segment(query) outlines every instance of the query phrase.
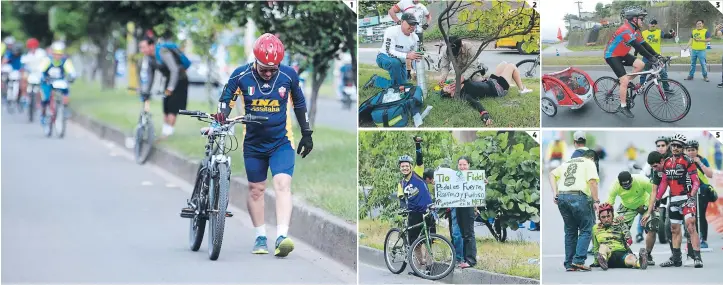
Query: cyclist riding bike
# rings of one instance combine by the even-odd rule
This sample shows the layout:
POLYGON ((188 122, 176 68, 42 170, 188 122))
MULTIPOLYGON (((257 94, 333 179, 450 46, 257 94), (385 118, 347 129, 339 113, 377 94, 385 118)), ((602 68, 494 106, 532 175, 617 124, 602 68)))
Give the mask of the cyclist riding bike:
POLYGON ((645 63, 629 53, 632 47, 637 52, 644 56, 653 66, 662 58, 643 38, 640 33, 647 12, 643 8, 636 6, 624 8, 621 16, 625 19, 623 25, 619 27, 607 44, 604 54, 605 60, 619 79, 620 83, 619 93, 621 105, 618 107, 618 111, 630 118, 635 117, 627 106, 626 98, 627 86, 635 77, 626 75, 625 66, 632 66, 634 73, 641 72, 645 66, 645 63))
POLYGON ((28 77, 30 76, 39 78, 42 77, 43 68, 42 64, 44 59, 48 58, 48 56, 44 49, 39 48, 39 42, 36 38, 29 38, 26 42, 27 53, 21 57, 21 61, 27 74, 24 74, 28 77))
POLYGON ((269 120, 259 124, 245 125, 245 134, 243 145, 244 163, 250 190, 248 206, 250 215, 256 231, 255 243, 252 252, 256 254, 268 254, 264 220, 264 192, 266 188, 267 173, 270 167, 273 177, 273 187, 276 195, 277 223, 277 236, 275 244, 275 257, 286 257, 294 248, 293 241, 287 236, 292 210, 291 184, 295 163, 292 128, 289 108, 293 108, 302 136, 296 151, 304 159, 313 149, 312 130, 309 124, 304 94, 299 85, 299 77, 292 67, 281 64, 285 51, 283 43, 274 35, 267 33, 260 36, 253 45, 255 62, 241 66, 232 73, 219 100, 219 112, 213 115, 218 122, 224 122, 239 98, 245 114, 269 117, 269 120))
MULTIPOLYGON (((22 46, 15 43, 14 38, 8 37, 5 42, 8 47, 3 55, 2 62, 3 66, 7 64, 11 66, 11 71, 19 71, 22 75, 23 69, 23 65, 21 61, 22 55, 23 53, 22 46)), ((21 81, 20 92, 23 93, 22 79, 21 81)), ((7 82, 3 82, 3 87, 7 86, 7 82)), ((4 79, 7 80, 7 76, 3 76, 4 79)), ((18 100, 22 96, 18 96, 18 100)))
POLYGON ((690 158, 683 154, 683 149, 687 143, 686 137, 681 134, 676 134, 671 140, 670 144, 673 156, 665 160, 663 166, 663 176, 657 191, 656 200, 660 200, 668 187, 670 187, 669 208, 669 214, 671 226, 673 249, 671 259, 660 264, 661 267, 682 266, 681 249, 682 235, 681 224, 685 223, 691 241, 692 253, 689 248, 689 255, 693 256, 695 269, 703 267, 702 260, 700 254, 700 241, 696 227, 696 210, 697 198, 696 194, 699 189, 700 183, 695 162, 690 158))
MULTIPOLYGON (((46 109, 50 102, 50 97, 52 89, 52 80, 60 80, 64 79, 71 83, 76 79, 76 73, 71 60, 65 53, 65 44, 61 42, 56 42, 51 45, 51 57, 46 57, 41 60, 40 65, 40 70, 42 70, 42 77, 41 86, 43 90, 43 95, 41 101, 41 124, 45 125, 47 122, 46 109)), ((62 89, 63 103, 66 107, 69 102, 69 89, 62 89)))
MULTIPOLYGON (((633 175, 627 171, 621 171, 618 176, 617 183, 613 184, 607 203, 614 206, 617 197, 620 197, 621 203, 617 210, 618 217, 617 220, 623 223, 629 232, 634 224, 636 216, 646 213, 648 209, 647 203, 651 194, 653 188, 648 178, 639 174, 633 175)), ((636 237, 638 243, 643 240, 643 232, 639 230, 636 237)), ((655 238, 654 233, 648 231, 647 235, 651 238, 655 238)), ((648 262, 652 261, 652 256, 648 255, 648 262)))
POLYGON ((632 268, 646 270, 648 263, 646 254, 640 254, 637 256, 629 249, 629 227, 618 219, 614 219, 613 207, 608 203, 603 203, 598 208, 598 216, 600 219, 600 223, 594 225, 592 230, 593 236, 593 251, 597 252, 596 259, 597 262, 604 271, 610 268, 632 268))

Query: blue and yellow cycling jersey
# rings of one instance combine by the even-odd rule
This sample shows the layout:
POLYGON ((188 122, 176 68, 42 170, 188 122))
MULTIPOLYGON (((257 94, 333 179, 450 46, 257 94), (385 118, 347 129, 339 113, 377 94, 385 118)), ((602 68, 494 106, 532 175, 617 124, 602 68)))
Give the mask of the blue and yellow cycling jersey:
POLYGON ((294 69, 285 65, 279 65, 279 71, 268 81, 263 80, 256 71, 255 64, 251 63, 237 68, 231 75, 219 101, 226 104, 231 108, 235 107, 236 102, 239 98, 245 114, 269 117, 269 120, 258 124, 249 124, 244 126, 244 141, 243 148, 245 154, 251 153, 268 154, 272 153, 281 146, 293 142, 291 107, 297 112, 301 110, 306 111, 306 103, 302 90, 299 86, 299 77, 294 69))
POLYGON ((423 175, 424 169, 423 165, 416 165, 408 177, 403 178, 398 184, 397 191, 398 197, 403 197, 405 193, 408 193, 408 198, 407 205, 409 210, 419 213, 425 213, 427 209, 427 206, 433 203, 427 184, 422 177, 423 175))
POLYGON ((50 57, 46 57, 41 61, 40 65, 44 78, 59 79, 64 78, 68 76, 75 77, 75 70, 71 60, 69 58, 65 57, 60 60, 56 60, 50 57))

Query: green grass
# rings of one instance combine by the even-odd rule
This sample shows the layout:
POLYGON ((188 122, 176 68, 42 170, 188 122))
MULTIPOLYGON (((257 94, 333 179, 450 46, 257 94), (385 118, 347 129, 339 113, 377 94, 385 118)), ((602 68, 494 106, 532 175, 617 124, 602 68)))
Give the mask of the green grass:
MULTIPOLYGON (((524 85, 534 91, 520 96, 516 87, 512 87, 508 95, 501 98, 486 98, 479 100, 491 116, 493 123, 490 127, 539 127, 539 79, 523 79, 524 85)), ((438 83, 430 78, 436 75, 432 72, 428 77, 428 95, 424 100, 424 104, 434 106, 429 115, 425 118, 422 127, 485 127, 478 112, 464 101, 452 99, 444 99, 439 96, 439 92, 432 88, 438 83)), ((369 80, 373 74, 388 78, 388 73, 382 69, 372 65, 359 64, 359 81, 361 86, 369 80)), ((371 88, 360 91, 359 103, 380 92, 379 88, 371 88)), ((361 127, 374 127, 373 123, 363 123, 361 127)), ((410 127, 414 123, 410 121, 410 127)))
MULTIPOLYGON (((569 56, 571 57, 563 56, 547 56, 542 58, 543 66, 550 65, 561 65, 565 66, 574 65, 607 65, 604 60, 602 54, 599 56, 569 56)), ((710 64, 721 64, 721 56, 723 56, 723 51, 719 50, 708 50, 706 53, 707 62, 710 64)), ((671 64, 690 64, 691 60, 689 56, 686 58, 677 58, 672 60, 671 64)), ((679 56, 679 52, 664 52, 664 56, 679 56)), ((641 56, 637 57, 641 59, 641 56)))
MULTIPOLYGON (((314 151, 304 159, 297 155, 292 190, 296 197, 300 197, 312 205, 321 208, 354 224, 357 216, 357 200, 355 187, 356 175, 356 134, 322 127, 315 127, 314 138, 314 151)), ((117 127, 129 135, 135 126, 141 106, 137 95, 121 90, 101 90, 99 84, 79 80, 72 86, 73 92, 71 105, 74 110, 117 127)), ((179 115, 174 135, 159 143, 161 147, 167 147, 193 159, 200 159, 203 155, 203 147, 206 141, 199 134, 198 129, 207 125, 192 118, 179 115)), ((151 107, 156 134, 160 134, 162 124, 161 101, 153 98, 151 107)), ((238 176, 246 176, 240 147, 230 155, 236 159, 232 166, 232 173, 238 176)), ((207 103, 197 102, 189 102, 187 109, 192 110, 210 111, 207 103)), ((242 143, 242 129, 238 126, 237 133, 238 142, 242 143)), ((295 145, 300 138, 300 133, 297 126, 294 135, 295 145)), ((235 109, 232 114, 237 114, 235 109)), ((270 182, 266 185, 272 186, 270 182)))
MULTIPOLYGON (((478 262, 474 268, 504 274, 529 278, 540 280, 540 268, 538 264, 529 264, 527 259, 534 258, 539 260, 540 256, 540 243, 521 241, 508 241, 503 243, 497 241, 492 238, 476 238, 478 255, 477 258, 478 262)), ((360 236, 359 241, 361 245, 368 246, 376 249, 383 250, 385 237, 387 232, 392 226, 389 224, 380 220, 363 219, 359 221, 358 227, 360 236)), ((449 229, 437 224, 437 233, 449 238, 449 229)))
POLYGON ((551 46, 552 45, 546 44, 542 44, 541 46, 541 50, 545 50, 547 48, 551 46))

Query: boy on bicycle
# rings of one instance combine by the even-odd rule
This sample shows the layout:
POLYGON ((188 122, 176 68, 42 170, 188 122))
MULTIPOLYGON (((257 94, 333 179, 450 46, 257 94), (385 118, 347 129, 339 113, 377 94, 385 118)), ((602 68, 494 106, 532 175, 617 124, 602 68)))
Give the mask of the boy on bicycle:
MULTIPOLYGON (((76 76, 74 68, 71 59, 66 56, 65 51, 65 44, 61 42, 56 42, 51 45, 52 57, 45 58, 40 64, 44 81, 41 85, 43 92, 41 103, 42 109, 41 114, 41 122, 44 126, 47 122, 46 109, 49 104, 52 87, 50 80, 55 80, 67 78, 68 82, 73 82, 76 76)), ((69 89, 62 90, 63 104, 67 106, 69 102, 69 89)))
POLYGON ((607 44, 604 54, 606 63, 611 67, 618 78, 620 82, 619 94, 621 103, 617 110, 632 119, 634 116, 627 106, 626 98, 627 86, 636 76, 626 75, 625 66, 633 66, 633 73, 641 72, 645 66, 645 63, 629 53, 632 47, 645 58, 654 66, 662 58, 642 37, 640 33, 642 24, 647 13, 644 9, 638 6, 632 6, 624 9, 621 14, 626 20, 617 30, 607 44))

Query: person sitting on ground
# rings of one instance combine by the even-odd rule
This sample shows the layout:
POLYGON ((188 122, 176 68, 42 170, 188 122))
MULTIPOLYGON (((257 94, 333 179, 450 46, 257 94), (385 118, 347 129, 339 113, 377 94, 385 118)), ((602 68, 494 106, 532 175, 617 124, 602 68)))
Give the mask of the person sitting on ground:
MULTIPOLYGON (((492 119, 479 100, 487 96, 494 97, 503 97, 507 95, 510 87, 509 82, 514 82, 516 86, 520 89, 520 94, 525 94, 533 91, 526 88, 522 83, 519 71, 515 65, 503 61, 497 65, 495 72, 486 78, 484 76, 487 68, 483 66, 482 69, 477 71, 461 83, 461 88, 460 97, 465 100, 480 113, 482 121, 488 126, 492 124, 492 119), (476 80, 472 79, 478 74, 483 76, 476 80)), ((455 85, 453 82, 444 86, 441 93, 443 97, 454 97, 455 91, 455 85)))
POLYGON ((625 223, 618 220, 613 219, 614 214, 613 207, 607 203, 603 203, 598 208, 598 215, 601 223, 594 225, 592 230, 593 236, 593 252, 597 252, 596 259, 598 265, 604 270, 611 268, 632 268, 645 270, 647 267, 647 254, 643 247, 637 257, 630 249, 629 246, 633 241, 629 236, 629 228, 625 228, 625 223))

